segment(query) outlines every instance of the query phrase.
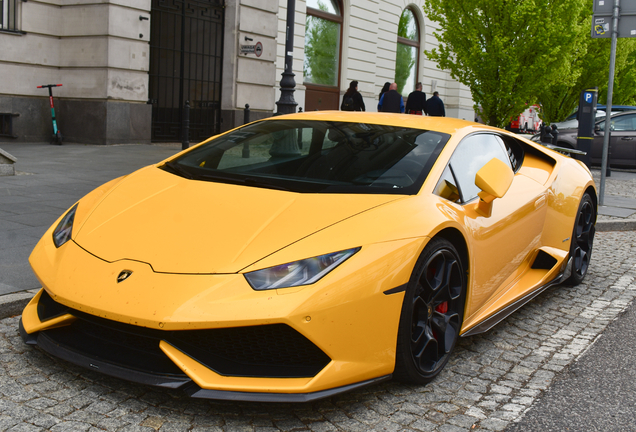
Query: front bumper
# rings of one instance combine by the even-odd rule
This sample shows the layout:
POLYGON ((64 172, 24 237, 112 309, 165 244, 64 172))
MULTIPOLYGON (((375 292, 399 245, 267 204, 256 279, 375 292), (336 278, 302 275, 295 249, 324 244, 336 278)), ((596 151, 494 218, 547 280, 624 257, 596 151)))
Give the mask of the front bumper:
MULTIPOLYGON (((80 366, 112 376, 143 384, 182 390, 191 397, 200 398, 267 402, 306 402, 323 398, 389 379, 391 375, 381 377, 326 390, 304 393, 247 392, 204 389, 172 362, 171 350, 177 361, 180 354, 188 356, 192 362, 211 361, 213 366, 205 365, 209 368, 229 368, 228 372, 238 374, 252 373, 257 374, 273 374, 290 377, 297 375, 315 375, 331 360, 304 338, 305 356, 284 356, 259 356, 259 362, 254 358, 235 361, 224 357, 233 353, 227 351, 219 352, 199 350, 183 340, 196 335, 191 333, 184 338, 171 332, 161 335, 141 329, 130 328, 60 306, 64 311, 63 320, 72 323, 31 334, 27 333, 21 320, 19 324, 20 335, 27 344, 36 345, 54 356, 80 366), (184 348, 189 349, 187 353, 180 350, 184 348), (182 345, 177 348, 173 343, 182 345), (107 332, 109 337, 103 337, 107 332)), ((301 336, 288 327, 278 325, 265 331, 271 334, 284 332, 294 337, 296 341, 287 341, 289 346, 294 342, 303 341, 301 336)), ((53 300, 42 290, 38 295, 40 301, 51 307, 53 300)), ((236 332, 256 330, 263 337, 262 327, 220 330, 236 332)), ((260 354, 253 349, 251 354, 260 354)))
POLYGON ((125 260, 109 263, 96 258, 71 241, 58 251, 37 247, 30 260, 44 288, 25 308, 21 322, 21 333, 25 341, 68 361, 106 374, 145 384, 182 389, 192 396, 219 399, 262 401, 307 401, 325 397, 390 378, 394 368, 396 340, 403 295, 396 287, 407 282, 412 268, 404 256, 416 256, 422 242, 413 239, 368 246, 347 262, 347 272, 338 269, 313 286, 265 292, 254 292, 241 275, 180 275, 155 273, 147 264, 125 260), (118 284, 116 276, 123 268, 135 272, 125 281, 118 284))

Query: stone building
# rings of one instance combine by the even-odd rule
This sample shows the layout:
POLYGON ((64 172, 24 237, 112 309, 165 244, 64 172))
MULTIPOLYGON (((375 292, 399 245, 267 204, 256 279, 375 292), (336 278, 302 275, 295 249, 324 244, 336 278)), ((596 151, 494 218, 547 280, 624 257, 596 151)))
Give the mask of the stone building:
MULTIPOLYGON (((166 142, 181 142, 181 120, 186 100, 190 107, 190 141, 195 142, 243 123, 245 105, 249 103, 251 120, 275 114, 281 76, 284 68, 287 0, 99 0, 91 3, 81 0, 0 0, 0 141, 48 141, 52 132, 48 92, 36 86, 46 84, 63 84, 53 89, 57 121, 65 141, 98 144, 166 142)), ((474 116, 469 91, 424 57, 423 50, 433 48, 436 41, 432 34, 435 25, 424 18, 421 0, 296 0, 295 11, 293 66, 296 81, 295 100, 303 110, 338 109, 340 100, 351 80, 357 80, 368 111, 376 110, 378 95, 383 83, 397 81, 405 97, 419 80, 427 93, 437 90, 445 102, 448 116, 470 119, 474 116)))

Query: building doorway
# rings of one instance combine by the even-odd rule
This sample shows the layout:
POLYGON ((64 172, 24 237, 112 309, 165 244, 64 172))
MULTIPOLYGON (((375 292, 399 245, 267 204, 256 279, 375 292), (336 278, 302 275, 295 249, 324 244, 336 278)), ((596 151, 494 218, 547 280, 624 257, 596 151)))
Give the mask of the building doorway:
POLYGON ((152 105, 152 126, 151 141, 156 142, 178 142, 182 140, 181 124, 186 101, 190 102, 190 141, 198 142, 220 132, 221 96, 221 81, 224 25, 224 0, 152 0, 151 11, 150 63, 149 80, 149 101, 152 105))

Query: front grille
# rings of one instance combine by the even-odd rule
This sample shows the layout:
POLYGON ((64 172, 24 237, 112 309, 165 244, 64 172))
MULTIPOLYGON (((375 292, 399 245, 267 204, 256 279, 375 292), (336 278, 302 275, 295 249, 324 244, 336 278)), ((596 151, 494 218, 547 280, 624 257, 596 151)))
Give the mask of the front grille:
POLYGON ((122 367, 152 374, 178 376, 186 376, 159 348, 160 338, 144 335, 134 332, 121 331, 110 326, 105 326, 80 318, 68 326, 50 330, 44 332, 51 340, 60 345, 92 358, 122 367))
POLYGON ((220 374, 229 376, 306 377, 313 377, 330 362, 330 358, 308 339, 292 328, 284 324, 271 324, 273 325, 173 332, 168 342, 220 374))
POLYGON ((284 324, 201 330, 175 331, 163 331, 125 324, 104 319, 69 308, 56 302, 44 291, 37 309, 40 320, 45 321, 63 313, 69 313, 79 318, 69 326, 43 331, 46 335, 56 343, 93 358, 123 367, 161 375, 183 375, 182 371, 159 349, 160 340, 164 340, 194 359, 220 374, 227 376, 286 378, 313 377, 331 361, 327 355, 299 332, 284 324))

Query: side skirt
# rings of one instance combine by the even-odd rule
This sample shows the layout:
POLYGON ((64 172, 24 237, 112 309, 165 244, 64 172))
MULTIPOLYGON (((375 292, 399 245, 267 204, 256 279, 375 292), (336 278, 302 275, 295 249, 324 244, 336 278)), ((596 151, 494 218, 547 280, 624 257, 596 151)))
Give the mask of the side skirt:
POLYGON ((572 263, 573 259, 570 257, 568 260, 565 271, 559 275, 554 279, 546 284, 536 289, 524 297, 507 306, 485 320, 463 333, 461 337, 470 336, 486 332, 503 320, 547 289, 553 286, 561 283, 569 278, 571 274, 572 263))

